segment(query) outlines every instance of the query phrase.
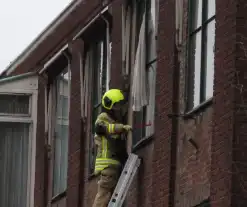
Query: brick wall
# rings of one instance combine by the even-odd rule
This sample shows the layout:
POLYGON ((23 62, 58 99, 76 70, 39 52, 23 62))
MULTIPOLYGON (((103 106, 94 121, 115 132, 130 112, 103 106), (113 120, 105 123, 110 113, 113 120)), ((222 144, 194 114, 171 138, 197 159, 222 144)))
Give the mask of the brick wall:
POLYGON ((111 71, 111 75, 110 88, 118 87, 121 86, 121 81, 122 81, 121 77, 122 63, 122 37, 122 26, 121 28, 122 22, 122 8, 121 8, 123 0, 117 0, 112 3, 112 4, 110 8, 112 11, 112 15, 113 19, 112 26, 113 24, 111 36, 112 40, 112 56, 111 71))
POLYGON ((82 139, 81 134, 81 104, 80 99, 81 101, 80 82, 80 56, 83 51, 83 41, 77 40, 70 45, 72 57, 71 68, 71 77, 70 108, 70 112, 69 116, 70 120, 69 129, 69 144, 68 167, 68 176, 67 199, 67 206, 78 206, 79 200, 80 194, 79 196, 80 178, 80 166, 82 162, 80 159, 81 157, 81 153, 85 151, 81 147, 81 143, 82 139))
POLYGON ((247 205, 247 201, 246 192, 247 186, 246 182, 247 178, 247 170, 246 165, 247 157, 246 159, 247 135, 247 129, 246 125, 247 117, 247 98, 246 94, 247 90, 247 69, 246 71, 247 63, 247 40, 246 42, 247 32, 246 26, 247 20, 247 16, 246 12, 247 5, 246 1, 238 0, 236 7, 237 12, 236 19, 236 58, 235 88, 234 92, 235 94, 235 98, 234 117, 235 115, 234 124, 233 142, 232 145, 233 148, 232 153, 233 159, 232 168, 232 206, 238 207, 247 205))
POLYGON ((157 68, 156 91, 156 107, 155 127, 154 148, 154 152, 152 164, 152 187, 152 206, 161 207, 165 206, 169 206, 170 199, 169 198, 169 187, 171 172, 171 147, 172 127, 171 120, 166 116, 172 112, 173 86, 174 59, 175 51, 175 24, 172 22, 175 22, 175 2, 171 0, 159 0, 159 11, 158 34, 158 61, 157 68), (166 23, 169 18, 169 24, 166 23))
POLYGON ((213 207, 234 206, 231 201, 232 179, 232 139, 234 131, 233 127, 234 117, 233 106, 234 108, 234 90, 232 86, 235 77, 234 72, 236 68, 235 66, 236 42, 236 1, 232 0, 228 1, 220 0, 216 2, 216 37, 215 60, 215 65, 216 69, 215 74, 214 98, 213 129, 212 145, 211 166, 211 184, 210 193, 212 205, 213 207))
MULTIPOLYGON (((246 1, 222 0, 216 0, 216 20, 215 89, 213 102, 199 112, 194 113, 193 119, 174 118, 170 119, 166 116, 175 112, 183 112, 185 105, 184 100, 186 95, 184 91, 186 74, 186 51, 187 33, 184 32, 184 44, 182 48, 183 60, 178 62, 175 44, 175 2, 171 0, 159 0, 158 46, 158 58, 156 92, 155 136, 143 146, 134 151, 143 159, 143 164, 128 193, 127 206, 133 207, 166 206, 189 207, 198 204, 210 196, 212 206, 220 207, 235 206, 245 206, 247 203, 244 190, 247 171, 243 164, 246 160, 245 156, 246 136, 246 86, 246 52, 243 46, 247 43, 245 37, 246 32, 245 9, 247 5, 246 1), (197 150, 187 139, 191 138, 199 145, 197 150)), ((53 36, 48 38, 13 74, 20 74, 37 68, 40 62, 44 62, 50 51, 54 51, 57 46, 63 42, 68 42, 72 56, 71 109, 70 114, 68 172, 68 188, 65 196, 53 203, 52 207, 74 207, 91 206, 97 190, 97 177, 88 177, 89 138, 82 135, 80 96, 79 54, 83 52, 83 41, 77 40, 73 42, 69 41, 72 35, 72 26, 77 24, 84 25, 89 13, 102 3, 98 0, 84 2, 70 17, 53 36)), ((44 207, 46 192, 45 163, 44 104, 44 84, 41 80, 39 87, 36 169, 35 196, 35 206, 44 207)), ((112 42, 111 87, 122 87, 121 68, 121 34, 121 8, 122 0, 115 0, 110 8, 113 17, 112 42)), ((187 30, 187 0, 184 0, 184 31, 187 30)))
MULTIPOLYGON (((175 206, 182 207, 187 207, 194 206, 199 204, 210 196, 210 192, 211 152, 212 128, 212 120, 213 110, 212 103, 210 103, 205 107, 198 110, 199 111, 192 112, 191 117, 181 117, 177 118, 179 122, 177 149, 177 159, 176 182, 175 206), (194 146, 189 140, 194 141, 197 146, 194 146)), ((187 51, 188 47, 188 19, 189 15, 188 12, 189 4, 188 6, 189 1, 185 0, 183 6, 183 41, 181 51, 179 78, 180 87, 179 94, 179 113, 182 114, 186 111, 186 99, 187 101, 185 86, 186 88, 186 83, 188 67, 187 51)))

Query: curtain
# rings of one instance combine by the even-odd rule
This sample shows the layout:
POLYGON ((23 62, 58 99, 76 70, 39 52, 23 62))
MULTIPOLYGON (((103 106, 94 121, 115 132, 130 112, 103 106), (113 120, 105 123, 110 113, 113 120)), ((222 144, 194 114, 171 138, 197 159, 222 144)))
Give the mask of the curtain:
POLYGON ((133 111, 139 111, 141 110, 143 106, 147 105, 148 101, 146 74, 146 46, 145 42, 146 38, 145 32, 146 28, 145 23, 146 25, 145 17, 146 19, 146 12, 144 12, 142 20, 141 28, 140 29, 139 40, 136 55, 134 70, 132 88, 132 95, 133 103, 132 107, 133 111))
POLYGON ((28 158, 29 146, 29 124, 21 123, 0 123, 0 167, 1 165, 0 174, 0 207, 25 207, 27 204, 27 192, 28 172, 29 156, 28 158))

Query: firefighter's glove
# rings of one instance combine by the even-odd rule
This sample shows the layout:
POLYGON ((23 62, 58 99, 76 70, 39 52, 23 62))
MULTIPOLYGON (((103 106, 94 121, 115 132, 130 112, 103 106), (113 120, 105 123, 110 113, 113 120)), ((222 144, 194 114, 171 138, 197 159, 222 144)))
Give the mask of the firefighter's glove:
POLYGON ((132 127, 129 125, 124 125, 123 128, 126 132, 128 132, 132 130, 132 127))

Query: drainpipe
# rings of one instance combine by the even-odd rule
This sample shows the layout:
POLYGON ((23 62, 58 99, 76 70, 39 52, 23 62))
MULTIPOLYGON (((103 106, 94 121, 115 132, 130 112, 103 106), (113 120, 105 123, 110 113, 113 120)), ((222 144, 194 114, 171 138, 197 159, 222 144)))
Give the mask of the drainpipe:
POLYGON ((177 159, 177 150, 178 146, 177 145, 178 141, 179 125, 179 119, 176 115, 179 111, 179 70, 180 66, 178 59, 178 51, 176 45, 174 45, 175 49, 173 50, 175 51, 174 60, 173 59, 175 66, 173 76, 173 81, 172 110, 172 114, 169 114, 168 117, 171 118, 172 125, 171 142, 171 150, 170 154, 171 160, 170 172, 169 181, 169 205, 170 207, 174 207, 175 205, 176 182, 177 159))

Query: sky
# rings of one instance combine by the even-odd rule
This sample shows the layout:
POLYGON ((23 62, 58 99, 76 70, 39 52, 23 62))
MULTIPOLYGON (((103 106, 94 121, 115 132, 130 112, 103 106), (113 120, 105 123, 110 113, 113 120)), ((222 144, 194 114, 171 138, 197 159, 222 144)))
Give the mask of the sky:
POLYGON ((40 34, 56 17, 69 4, 73 0, 44 0, 40 1, 36 0, 9 0, 5 1, 1 1, 0 6, 0 58, 0 72, 6 69, 7 66, 40 34))

